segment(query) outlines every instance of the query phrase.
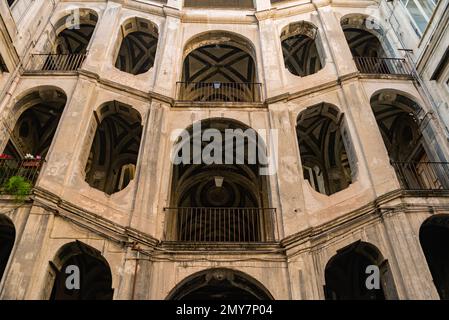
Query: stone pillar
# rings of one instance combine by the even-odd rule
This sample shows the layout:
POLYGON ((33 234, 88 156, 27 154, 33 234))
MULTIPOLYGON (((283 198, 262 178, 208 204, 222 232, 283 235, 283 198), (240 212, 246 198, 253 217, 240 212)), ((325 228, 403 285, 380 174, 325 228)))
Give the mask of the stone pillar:
POLYGON ((359 81, 355 80, 342 84, 342 93, 340 98, 345 106, 345 118, 350 136, 358 155, 357 160, 359 168, 367 167, 368 172, 368 176, 364 177, 360 176, 363 172, 358 173, 359 179, 371 182, 376 197, 400 187, 394 170, 390 164, 388 153, 379 130, 369 99, 366 95, 363 87, 359 81))
POLYGON ((53 139, 52 146, 48 154, 47 161, 39 178, 38 185, 43 187, 47 190, 61 196, 63 190, 63 186, 71 184, 74 167, 79 155, 82 150, 85 143, 85 136, 92 118, 93 102, 96 96, 96 84, 91 80, 81 77, 78 81, 71 98, 69 97, 55 135, 53 139))
MULTIPOLYGON (((45 245, 45 241, 48 237, 49 227, 51 226, 52 214, 39 207, 33 207, 27 221, 20 239, 16 240, 16 253, 10 263, 11 264, 8 275, 4 283, 2 292, 0 294, 0 300, 21 300, 28 299, 32 295, 37 297, 36 293, 31 292, 30 288, 35 280, 36 282, 34 271, 35 265, 45 245)), ((41 273, 40 278, 46 275, 41 273)))
POLYGON ((325 34, 325 39, 321 40, 327 43, 329 49, 332 53, 332 59, 340 76, 347 74, 353 73, 358 71, 354 62, 352 63, 353 59, 352 55, 340 23, 336 18, 335 14, 330 6, 327 6, 319 9, 318 13, 322 24, 323 34, 325 34))
POLYGON ((271 9, 271 1, 269 0, 254 0, 255 6, 257 11, 262 11, 271 9))
POLYGON ((282 71, 284 68, 283 58, 280 40, 277 34, 274 30, 276 30, 276 26, 273 20, 270 16, 270 12, 265 12, 261 13, 256 13, 256 16, 259 21, 259 29, 261 52, 263 52, 261 59, 263 63, 264 80, 266 91, 266 97, 269 98, 275 92, 279 92, 284 86, 284 81, 282 71))
POLYGON ((182 68, 182 57, 183 49, 181 33, 182 29, 181 22, 179 16, 179 11, 165 7, 165 11, 167 15, 163 31, 162 33, 164 36, 160 38, 161 42, 158 49, 162 52, 159 54, 160 60, 160 65, 158 68, 154 87, 154 91, 163 95, 174 97, 176 89, 176 83, 180 78, 179 73, 182 68))
POLYGON ((121 9, 121 5, 116 3, 108 2, 106 7, 97 24, 96 29, 90 42, 90 48, 86 59, 83 65, 83 69, 99 74, 100 74, 102 70, 108 68, 110 63, 110 57, 112 54, 111 49, 113 51, 115 38, 113 35, 116 33, 113 31, 119 29, 119 18, 121 9))
MULTIPOLYGON (((284 233, 280 229, 281 234, 281 238, 307 228, 309 224, 305 210, 305 205, 303 193, 302 180, 303 174, 299 164, 299 151, 297 147, 295 126, 291 120, 286 103, 280 103, 270 106, 270 113, 272 120, 272 128, 278 130, 279 141, 277 150, 278 164, 276 176, 277 180, 276 183, 272 183, 272 187, 271 192, 280 194, 282 199, 282 203, 274 203, 273 205, 280 210, 277 217, 282 218, 284 233)), ((278 197, 271 196, 274 199, 278 197)))

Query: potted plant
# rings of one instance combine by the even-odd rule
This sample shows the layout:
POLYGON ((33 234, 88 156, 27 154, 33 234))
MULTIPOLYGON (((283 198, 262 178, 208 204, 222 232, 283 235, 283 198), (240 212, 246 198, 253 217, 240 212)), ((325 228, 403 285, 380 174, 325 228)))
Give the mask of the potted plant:
POLYGON ((19 202, 23 202, 27 196, 31 194, 32 186, 32 184, 24 178, 20 176, 12 176, 3 184, 2 189, 2 193, 9 195, 13 195, 14 196, 16 201, 19 202))

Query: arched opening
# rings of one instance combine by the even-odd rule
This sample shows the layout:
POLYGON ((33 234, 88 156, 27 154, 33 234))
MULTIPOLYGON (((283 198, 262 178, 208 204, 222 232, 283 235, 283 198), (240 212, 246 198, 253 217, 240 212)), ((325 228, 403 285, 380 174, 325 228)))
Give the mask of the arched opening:
POLYGON ((142 130, 141 116, 138 112, 130 106, 116 101, 112 101, 102 105, 94 115, 97 127, 96 133, 91 147, 85 170, 86 174, 86 182, 92 187, 102 191, 109 195, 120 191, 127 187, 130 182, 134 179, 135 175, 138 156, 141 142, 142 130))
POLYGON ((267 164, 264 144, 257 132, 240 123, 227 119, 211 119, 195 123, 190 129, 182 133, 176 146, 169 214, 171 223, 168 232, 169 240, 174 241, 201 242, 262 242, 275 240, 275 210, 269 208, 268 189, 268 181, 264 171, 267 164))
POLYGON ((448 249, 449 243, 449 215, 445 215, 441 214, 428 218, 421 226, 419 235, 421 246, 425 255, 427 262, 433 278, 434 283, 441 299, 445 300, 449 300, 449 253, 448 249))
POLYGON ((19 100, 14 107, 14 113, 10 119, 15 125, 13 129, 7 128, 9 135, 9 139, 0 158, 0 185, 4 185, 9 180, 15 177, 20 177, 24 179, 26 183, 34 184, 39 174, 42 165, 51 145, 55 134, 67 100, 67 96, 60 89, 52 87, 42 87, 34 90, 19 100))
POLYGON ((11 254, 12 250, 14 246, 16 234, 15 228, 13 222, 6 216, 0 213, 0 282, 3 276, 11 254))
POLYGON ((256 83, 257 79, 256 68, 256 57, 253 45, 246 39, 233 33, 217 31, 200 35, 189 41, 184 50, 184 57, 182 76, 182 80, 178 84, 178 100, 186 101, 227 102, 260 102, 261 87, 260 83, 256 83))
POLYGON ((121 43, 116 61, 115 67, 122 71, 135 75, 142 74, 150 70, 154 65, 158 42, 158 30, 156 25, 148 20, 136 17, 128 20, 121 26, 121 43))
POLYGON ((331 195, 348 187, 352 182, 352 178, 353 174, 351 170, 350 161, 354 162, 355 156, 352 151, 352 145, 349 139, 349 136, 343 123, 343 114, 333 105, 326 103, 321 104, 310 107, 299 114, 296 129, 301 158, 303 169, 304 177, 316 191, 327 195, 331 195))
POLYGON ((388 262, 374 245, 364 242, 358 241, 338 251, 336 255, 330 259, 325 269, 325 296, 326 300, 391 300, 398 298, 394 282, 388 262), (367 268, 372 266, 380 272, 367 268))
POLYGON ((341 24, 347 41, 355 62, 359 71, 366 74, 381 74, 404 75, 410 75, 411 70, 404 59, 395 58, 393 50, 386 37, 383 30, 372 17, 357 14, 343 17, 341 24))
POLYGON ((55 38, 47 44, 50 54, 38 55, 33 55, 32 64, 29 68, 33 70, 50 71, 74 71, 80 68, 86 57, 90 42, 94 32, 98 19, 98 15, 94 10, 88 9, 77 9, 66 15, 57 21, 54 26, 54 30, 55 38))
POLYGON ((167 300, 185 300, 189 301, 198 300, 232 300, 236 301, 249 300, 274 300, 266 288, 259 282, 253 278, 241 272, 229 269, 212 269, 199 272, 187 278, 174 288, 167 298, 167 300))
POLYGON ((395 169, 402 186, 407 189, 440 189, 448 187, 448 176, 447 165, 433 161, 427 147, 426 142, 420 128, 420 124, 418 113, 422 110, 420 106, 410 99, 396 91, 388 90, 384 90, 374 95, 371 99, 371 105, 391 162, 395 169))
POLYGON ((281 38, 284 61, 287 69, 294 75, 304 77, 315 73, 322 69, 323 64, 317 47, 318 35, 318 29, 310 23, 303 21, 299 22, 293 23, 284 28, 281 34, 281 38))
POLYGON ((108 263, 99 251, 81 242, 77 241, 65 245, 60 249, 54 261, 50 262, 51 268, 51 272, 54 278, 53 286, 51 291, 50 300, 112 300, 114 291, 112 288, 112 274, 108 263), (72 276, 76 279, 79 275, 79 280, 67 279, 72 276), (66 286, 68 282, 71 286, 66 286))

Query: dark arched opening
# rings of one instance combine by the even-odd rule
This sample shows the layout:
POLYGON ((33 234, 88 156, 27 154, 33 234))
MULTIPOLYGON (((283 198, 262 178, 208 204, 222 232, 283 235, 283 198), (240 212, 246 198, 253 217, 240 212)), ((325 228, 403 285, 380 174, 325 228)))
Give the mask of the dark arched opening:
POLYGON ((13 222, 9 218, 2 214, 0 214, 0 282, 3 276, 11 254, 12 250, 14 246, 16 234, 15 228, 13 222))
POLYGON ((346 129, 343 123, 343 114, 334 106, 326 103, 322 103, 308 108, 299 114, 296 128, 304 177, 316 191, 327 195, 331 195, 348 187, 352 182, 352 173, 350 165, 350 160, 354 161, 355 154, 348 154, 347 150, 348 146, 352 149, 346 129))
POLYGON ((307 22, 304 21, 291 24, 282 31, 281 36, 282 47, 285 65, 288 70, 294 75, 302 77, 313 74, 322 69, 323 64, 321 60, 317 45, 318 37, 318 29, 313 25, 307 22))
POLYGON ((120 70, 135 75, 144 73, 151 69, 154 65, 158 42, 158 30, 155 24, 145 19, 139 18, 133 18, 126 21, 121 28, 121 43, 115 66, 120 70))
POLYGON ((358 241, 338 251, 336 255, 330 259, 325 269, 325 296, 326 300, 374 300, 397 299, 397 294, 388 261, 384 260, 379 250, 374 246, 368 243, 358 241), (379 287, 368 287, 366 282, 368 277, 373 274, 372 271, 367 271, 368 266, 372 266, 377 267, 379 271, 378 275, 380 278, 378 283, 379 287))
POLYGON ((51 87, 42 87, 34 90, 18 101, 14 108, 14 115, 10 120, 15 124, 14 128, 9 131, 9 139, 3 151, 0 161, 0 185, 4 186, 4 184, 12 179, 21 179, 25 183, 35 183, 40 172, 41 167, 51 145, 62 115, 67 99, 66 94, 59 89, 51 87))
POLYGON ((426 220, 421 226, 419 235, 421 246, 425 255, 427 262, 433 278, 434 283, 441 299, 445 300, 449 300, 449 231, 449 215, 436 215, 426 220))
POLYGON ((255 57, 255 52, 253 46, 245 39, 235 34, 226 32, 211 32, 197 37, 190 41, 186 46, 184 52, 185 56, 183 64, 182 78, 180 83, 178 83, 178 100, 188 101, 243 102, 256 102, 260 101, 261 87, 257 80, 255 57))
POLYGON ((249 300, 273 300, 273 298, 266 288, 259 282, 253 278, 241 272, 229 269, 212 269, 199 272, 187 278, 174 288, 167 298, 169 300, 232 300, 236 301, 249 300))
POLYGON ((438 189, 449 188, 448 182, 449 173, 444 163, 435 162, 427 146, 426 140, 421 131, 418 113, 422 110, 420 106, 410 99, 398 92, 390 90, 385 90, 373 96, 371 100, 371 105, 391 162, 402 185, 406 189, 419 190, 438 189))
POLYGON ((175 163, 173 167, 173 174, 171 198, 171 229, 168 233, 171 240, 195 242, 252 242, 273 241, 275 236, 274 228, 275 210, 269 207, 267 178, 264 173, 267 168, 266 151, 264 144, 257 132, 235 121, 227 119, 211 119, 196 123, 181 135, 176 146, 175 163))
MULTIPOLYGON (((53 287, 51 293, 50 300, 110 300, 113 298, 112 279, 111 271, 109 265, 99 251, 83 243, 77 241, 65 245, 60 249, 56 257, 55 261, 50 263, 54 277, 53 287), (68 288, 66 283, 67 278, 72 274, 74 266, 79 269, 79 289, 68 288)), ((69 283, 74 283, 70 279, 69 283)))
POLYGON ((120 191, 127 187, 130 182, 134 179, 141 141, 142 131, 141 117, 138 111, 127 105, 115 101, 111 101, 102 105, 95 114, 95 120, 97 124, 97 130, 91 148, 85 170, 86 174, 86 181, 92 187, 102 191, 109 195, 120 191))

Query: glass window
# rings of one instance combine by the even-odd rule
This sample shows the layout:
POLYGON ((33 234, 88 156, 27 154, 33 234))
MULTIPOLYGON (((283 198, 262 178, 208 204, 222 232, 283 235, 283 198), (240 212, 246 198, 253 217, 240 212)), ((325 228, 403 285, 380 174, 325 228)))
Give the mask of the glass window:
POLYGON ((411 17, 412 22, 417 29, 421 35, 425 30, 435 9, 436 5, 439 0, 401 0, 402 5, 406 8, 408 12, 411 17))

